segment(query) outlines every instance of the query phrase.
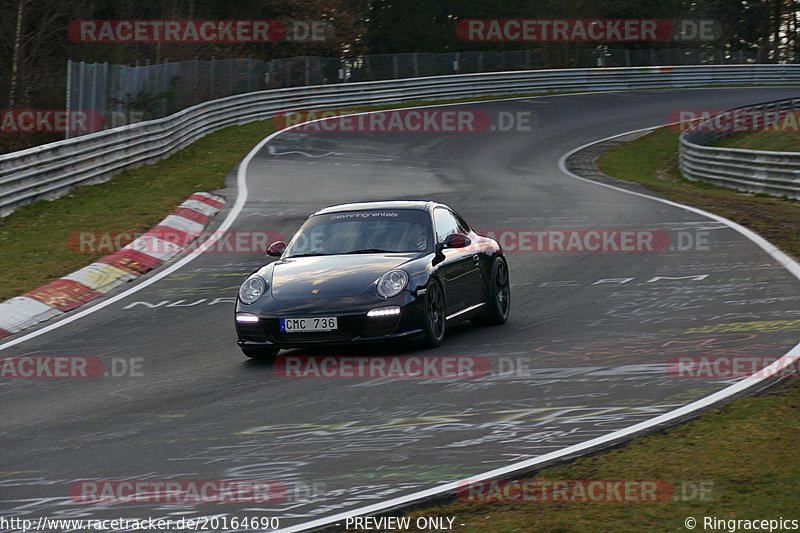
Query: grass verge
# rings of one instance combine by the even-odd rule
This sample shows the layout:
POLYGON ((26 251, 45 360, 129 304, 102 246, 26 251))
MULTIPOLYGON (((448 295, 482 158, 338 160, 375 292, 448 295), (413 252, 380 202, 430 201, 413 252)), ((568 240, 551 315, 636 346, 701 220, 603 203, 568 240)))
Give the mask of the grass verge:
POLYGON ((780 117, 765 119, 767 123, 762 130, 750 132, 738 132, 730 136, 719 139, 714 145, 729 148, 786 152, 800 152, 800 111, 784 112, 780 117))
POLYGON ((726 137, 718 140, 714 146, 752 150, 760 150, 784 152, 800 152, 800 131, 795 131, 787 130, 785 131, 763 131, 747 133, 737 133, 730 137, 726 137))
POLYGON ((224 129, 206 136, 161 162, 123 172, 105 183, 75 188, 63 197, 51 202, 39 201, 21 207, 9 216, 0 219, 0 247, 6 252, 0 255, 0 301, 16 296, 83 267, 95 260, 112 252, 108 249, 83 253, 68 245, 68 239, 77 232, 100 231, 133 233, 148 231, 194 192, 214 190, 223 187, 225 175, 258 141, 272 131, 272 122, 264 121, 224 129))
POLYGON ((686 180, 680 174, 677 155, 678 133, 667 128, 661 128, 643 137, 612 149, 601 155, 597 162, 599 169, 606 175, 642 184, 652 191, 674 201, 697 207, 723 216, 755 231, 780 248, 796 257, 800 257, 800 202, 756 193, 745 193, 708 184, 686 180))
MULTIPOLYGON (((593 532, 638 533, 646 531, 688 531, 684 522, 689 516, 697 520, 696 531, 711 530, 704 527, 704 517, 723 519, 800 519, 797 509, 798 480, 800 476, 800 449, 796 445, 800 422, 800 383, 793 380, 776 391, 757 397, 738 400, 688 423, 659 433, 635 439, 623 446, 603 453, 578 459, 566 465, 544 469, 529 479, 538 481, 575 480, 657 481, 661 487, 672 487, 670 498, 663 501, 627 501, 622 491, 623 501, 587 502, 578 497, 573 501, 525 501, 485 502, 455 500, 408 513, 413 524, 419 517, 455 517, 454 524, 466 524, 456 529, 464 533, 545 531, 550 532, 593 532)), ((729 531, 725 526, 717 531, 729 531)))

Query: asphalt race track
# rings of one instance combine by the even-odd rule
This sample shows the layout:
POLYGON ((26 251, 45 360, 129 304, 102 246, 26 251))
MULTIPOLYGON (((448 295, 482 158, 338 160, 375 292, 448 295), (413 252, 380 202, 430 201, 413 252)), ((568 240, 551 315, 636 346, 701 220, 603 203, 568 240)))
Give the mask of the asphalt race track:
MULTIPOLYGON (((25 332, 0 343, 1 356, 88 356, 102 358, 109 376, 90 379, 2 379, 0 516, 102 518, 128 517, 277 516, 284 528, 480 474, 605 434, 677 408, 730 385, 730 379, 682 379, 668 373, 667 361, 678 356, 781 356, 800 341, 799 330, 775 322, 800 318, 800 282, 756 245, 724 225, 688 211, 572 178, 559 170, 558 159, 572 148, 613 135, 664 123, 671 111, 686 109, 720 109, 798 95, 794 88, 733 88, 588 94, 454 105, 451 109, 485 111, 502 131, 451 133, 286 132, 263 146, 246 167, 248 198, 231 231, 272 231, 290 237, 311 211, 340 202, 386 199, 432 199, 452 205, 475 228, 507 236, 512 292, 512 316, 505 326, 480 328, 465 324, 449 329, 444 347, 431 351, 400 344, 285 352, 281 355, 398 356, 452 356, 486 358, 492 374, 480 378, 380 379, 282 378, 272 364, 246 360, 236 347, 231 308, 240 282, 264 260, 259 252, 205 253, 162 279, 94 313, 49 332, 3 349, 25 332), (78 503, 69 492, 80 480, 147 481, 257 480, 283 483, 286 492, 281 501, 268 503, 78 503), (658 252, 527 252, 524 232, 541 230, 644 230, 669 235, 669 246, 658 252)), ((216 224, 228 215, 237 195, 235 171, 221 193, 228 201, 216 224)))

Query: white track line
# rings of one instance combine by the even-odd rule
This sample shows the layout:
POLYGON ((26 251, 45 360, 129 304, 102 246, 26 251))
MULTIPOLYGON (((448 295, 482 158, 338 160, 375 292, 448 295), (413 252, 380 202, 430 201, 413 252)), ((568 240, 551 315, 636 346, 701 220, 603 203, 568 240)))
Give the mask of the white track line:
MULTIPOLYGON (((567 170, 566 161, 571 155, 589 146, 627 135, 647 131, 651 131, 663 126, 644 128, 615 135, 596 141, 585 144, 574 149, 561 156, 558 163, 560 170, 567 175, 579 180, 661 203, 689 211, 722 223, 746 237, 761 248, 799 279, 800 279, 800 265, 791 257, 753 231, 743 226, 718 215, 696 208, 661 198, 581 177, 567 170)), ((664 124, 669 127, 678 123, 664 124)))

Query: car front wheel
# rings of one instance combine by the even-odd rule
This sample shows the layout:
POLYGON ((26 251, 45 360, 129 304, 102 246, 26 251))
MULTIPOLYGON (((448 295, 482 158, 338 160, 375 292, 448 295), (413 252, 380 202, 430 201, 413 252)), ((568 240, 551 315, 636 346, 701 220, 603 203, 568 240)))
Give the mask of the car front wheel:
POLYGON ((436 280, 431 280, 428 285, 425 297, 425 319, 424 332, 425 334, 423 344, 427 347, 437 347, 441 345, 444 338, 445 330, 445 306, 444 295, 441 287, 436 280))

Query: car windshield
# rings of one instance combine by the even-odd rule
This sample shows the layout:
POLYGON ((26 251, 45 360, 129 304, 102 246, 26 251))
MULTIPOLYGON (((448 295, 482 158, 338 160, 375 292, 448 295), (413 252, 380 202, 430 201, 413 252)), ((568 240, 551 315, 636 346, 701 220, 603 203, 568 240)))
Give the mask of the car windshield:
POLYGON ((432 252, 432 231, 428 213, 422 210, 408 209, 378 209, 372 210, 337 212, 312 216, 295 235, 287 247, 284 257, 292 257, 343 254, 432 252))

